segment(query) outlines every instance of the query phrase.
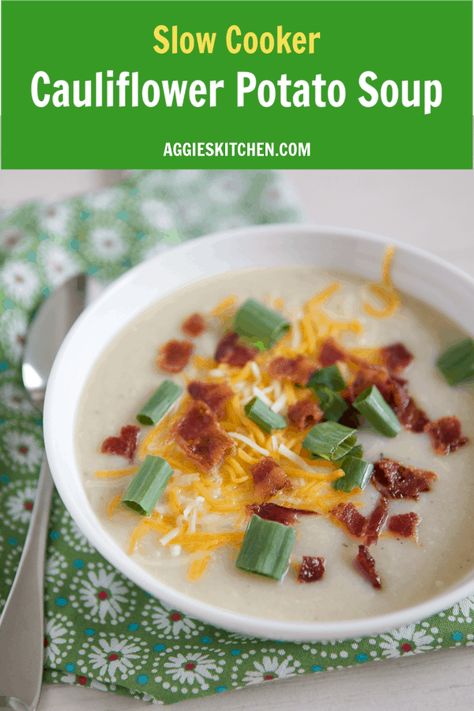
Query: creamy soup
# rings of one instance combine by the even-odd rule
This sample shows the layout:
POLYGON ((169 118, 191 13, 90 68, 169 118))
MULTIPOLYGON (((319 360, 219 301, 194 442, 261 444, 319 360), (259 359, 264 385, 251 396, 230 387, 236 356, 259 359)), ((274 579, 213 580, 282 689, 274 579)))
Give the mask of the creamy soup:
POLYGON ((406 466, 434 472, 438 476, 417 499, 387 497, 389 511, 376 543, 367 547, 382 585, 378 589, 354 562, 365 535, 355 537, 333 513, 336 507, 352 503, 363 516, 369 516, 382 494, 371 482, 364 488, 345 492, 334 488, 333 482, 344 473, 337 464, 312 458, 301 444, 311 427, 301 431, 292 425, 266 433, 244 415, 244 405, 256 395, 286 419, 289 405, 302 398, 318 399, 314 391, 268 375, 269 364, 279 353, 290 359, 300 353, 313 360, 317 369, 320 347, 330 337, 351 357, 340 359, 338 366, 347 386, 355 379, 361 361, 381 366, 380 348, 399 341, 413 356, 411 363, 397 374, 408 381, 404 388, 432 421, 448 416, 459 417, 464 437, 474 438, 472 417, 473 392, 469 385, 449 386, 434 364, 438 356, 449 345, 464 336, 458 328, 430 308, 402 295, 400 305, 393 294, 373 293, 360 280, 311 268, 285 268, 231 272, 196 283, 162 300, 126 326, 100 358, 88 380, 77 415, 77 455, 90 501, 100 525, 143 567, 162 582, 190 596, 225 609, 278 620, 337 620, 382 614, 420 602, 461 580, 473 567, 472 543, 474 539, 472 445, 468 443, 445 456, 435 452, 430 434, 402 429, 396 437, 383 436, 362 418, 356 433, 367 463, 387 457, 406 466), (235 566, 249 518, 248 505, 257 500, 252 470, 263 456, 271 457, 288 478, 288 485, 263 498, 278 505, 316 512, 299 516, 291 525, 297 533, 286 574, 279 581, 242 570, 235 566), (173 428, 193 402, 185 390, 191 380, 229 384, 234 396, 225 403, 226 412, 217 424, 233 441, 234 449, 227 453, 222 465, 208 472, 180 446, 173 428), (256 358, 241 368, 213 361, 217 343, 231 326, 235 311, 249 296, 282 313, 291 324, 290 330, 271 350, 257 350, 256 358), (165 378, 180 384, 184 393, 157 425, 140 426, 135 461, 100 451, 103 442, 129 424, 138 425, 136 415, 165 378), (173 473, 151 514, 145 517, 123 505, 120 500, 146 454, 158 455, 170 462, 173 473), (157 364, 158 350, 171 339, 188 340, 194 345, 188 365, 178 374, 161 371, 157 364), (418 515, 417 540, 389 532, 389 517, 411 512, 418 515), (325 573, 319 580, 309 583, 297 582, 302 556, 324 558, 325 573), (203 316, 206 330, 196 338, 185 337, 180 324, 195 311, 203 316))

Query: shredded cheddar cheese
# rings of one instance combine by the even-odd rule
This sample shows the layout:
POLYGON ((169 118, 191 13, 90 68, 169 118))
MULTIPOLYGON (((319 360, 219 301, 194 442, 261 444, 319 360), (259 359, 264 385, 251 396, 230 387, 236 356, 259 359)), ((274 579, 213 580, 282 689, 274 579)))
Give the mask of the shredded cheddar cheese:
POLYGON ((213 359, 204 357, 199 355, 195 355, 193 359, 193 363, 195 367, 199 370, 207 370, 216 368, 216 363, 213 359))
POLYGON ((256 457, 251 456, 250 454, 245 451, 241 446, 237 450, 237 457, 245 463, 248 464, 253 464, 257 461, 256 457))
POLYGON ((389 317, 395 313, 399 306, 400 300, 396 292, 382 284, 374 284, 369 284, 369 289, 382 303, 382 308, 375 307, 369 302, 364 303, 364 309, 368 315, 378 318, 385 318, 389 317))
POLYGON ((182 508, 180 500, 178 491, 176 487, 168 487, 167 493, 168 499, 168 504, 172 512, 177 516, 182 513, 182 508))
POLYGON ((319 305, 325 302, 341 288, 341 284, 338 282, 333 282, 327 287, 319 293, 314 296, 308 303, 309 308, 319 305))
POLYGON ((297 397, 295 386, 293 383, 286 382, 283 387, 284 393, 286 397, 288 405, 292 405, 295 404, 298 398, 297 397))
POLYGON ((391 271, 395 250, 394 246, 389 246, 386 250, 383 260, 382 267, 382 282, 388 287, 393 289, 394 288, 392 279, 391 275, 391 271))
POLYGON ((139 457, 143 459, 147 454, 151 453, 153 449, 153 445, 157 439, 159 439, 160 435, 165 432, 169 423, 169 417, 164 417, 163 420, 153 427, 150 430, 144 438, 142 442, 140 443, 138 451, 139 457))
POLYGON ((221 317, 227 315, 229 311, 232 311, 238 301, 237 296, 233 295, 229 295, 220 302, 214 308, 211 312, 212 316, 221 317))
POLYGON ((202 532, 178 534, 172 541, 190 552, 202 551, 212 551, 227 544, 238 545, 242 542, 244 533, 241 531, 233 531, 229 532, 202 532))
POLYGON ((394 287, 391 272, 392 264, 395 251, 393 246, 389 246, 386 250, 382 266, 382 279, 380 283, 370 283, 368 286, 369 291, 381 302, 382 306, 378 307, 373 305, 369 302, 365 302, 363 305, 365 312, 369 315, 376 318, 387 318, 394 314, 400 304, 400 297, 394 287))
POLYGON ((362 358, 372 364, 377 365, 383 365, 383 360, 380 351, 381 350, 377 348, 361 347, 353 348, 350 350, 350 354, 358 358, 362 358))
POLYGON ((111 518, 116 511, 121 501, 122 495, 122 493, 118 493, 110 500, 107 506, 106 511, 108 517, 111 518))
POLYGON ((134 552, 139 542, 142 538, 153 530, 160 533, 166 533, 168 530, 164 523, 163 526, 160 521, 147 518, 143 518, 134 529, 131 535, 129 543, 129 552, 130 554, 134 552))
POLYGON ((102 479, 111 479, 118 478, 127 477, 137 472, 138 467, 134 466, 126 468, 113 470, 99 470, 95 472, 95 477, 102 479))
POLYGON ((201 578, 208 566, 210 561, 210 556, 208 555, 201 558, 196 559, 191 562, 188 568, 187 576, 189 581, 195 581, 201 578))
POLYGON ((316 334, 312 319, 310 314, 306 314, 303 318, 301 322, 302 334, 303 341, 306 347, 309 352, 315 352, 317 343, 316 334))

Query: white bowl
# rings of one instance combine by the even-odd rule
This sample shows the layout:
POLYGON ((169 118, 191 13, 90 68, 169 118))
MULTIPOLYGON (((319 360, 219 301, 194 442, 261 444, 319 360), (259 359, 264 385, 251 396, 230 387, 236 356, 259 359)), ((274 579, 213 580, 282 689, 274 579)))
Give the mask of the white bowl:
MULTIPOLYGON (((192 241, 153 258, 130 271, 111 286, 79 319, 66 338, 57 356, 48 385, 44 415, 46 452, 57 489, 74 520, 95 548, 113 565, 134 582, 164 602, 204 621, 242 634, 292 641, 357 637, 380 632, 424 618, 445 608, 474 592, 474 572, 441 594, 434 594, 422 603, 379 616, 333 622, 284 622, 240 614, 207 604, 179 592, 157 580, 124 552, 102 527, 87 498, 76 459, 74 443, 75 418, 82 391, 98 357, 122 328, 158 299, 191 282, 228 271, 254 267, 274 267, 288 265, 313 265, 325 269, 343 271, 368 279, 377 279, 387 240, 358 231, 296 225, 272 225, 239 229, 192 241)), ((474 335, 474 279, 441 260, 408 245, 397 244, 393 275, 399 289, 422 300, 455 321, 470 334, 474 335)))

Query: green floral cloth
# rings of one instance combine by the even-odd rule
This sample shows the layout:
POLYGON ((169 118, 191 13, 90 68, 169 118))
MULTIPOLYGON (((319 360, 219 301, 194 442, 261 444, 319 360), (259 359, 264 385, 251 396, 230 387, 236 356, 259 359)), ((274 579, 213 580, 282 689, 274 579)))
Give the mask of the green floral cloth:
MULTIPOLYGON (((41 420, 29 402, 20 384, 19 364, 28 323, 36 306, 66 277, 82 269, 108 281, 141 260, 172 245, 213 230, 246 224, 284 221, 295 218, 294 204, 277 175, 269 172, 215 172, 181 171, 136 173, 114 188, 55 204, 33 203, 0 215, 0 563, 0 610, 4 603, 18 563, 35 496, 35 484, 42 455, 41 420)), ((341 668, 390 657, 413 654, 443 647, 474 644, 474 597, 464 600, 437 616, 375 637, 337 642, 296 644, 246 638, 211 627, 163 605, 132 584, 96 553, 79 531, 56 495, 50 522, 46 575, 45 681, 82 685, 108 690, 159 703, 172 703, 190 697, 218 693, 268 680, 341 668)))

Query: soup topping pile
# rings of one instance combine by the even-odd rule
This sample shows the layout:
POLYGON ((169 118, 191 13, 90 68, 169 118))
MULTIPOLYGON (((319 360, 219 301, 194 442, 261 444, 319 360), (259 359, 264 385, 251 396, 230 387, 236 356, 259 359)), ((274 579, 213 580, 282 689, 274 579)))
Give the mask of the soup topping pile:
MULTIPOLYGON (((467 444, 459 420, 452 415, 433 421, 412 397, 406 372, 414 358, 402 342, 390 343, 381 348, 344 347, 344 333, 362 334, 360 321, 333 320, 325 310, 325 303, 341 286, 335 282, 304 304, 298 318, 286 318, 281 298, 268 305, 248 298, 242 305, 231 295, 206 314, 192 313, 181 325, 183 337, 163 343, 156 358, 157 369, 175 378, 164 380, 137 415, 138 424, 126 424, 102 443, 101 452, 121 456, 130 466, 95 472, 98 478, 128 477, 131 481, 108 504, 109 517, 124 509, 137 519, 130 541, 131 554, 145 536, 152 535, 174 555, 189 554, 188 579, 198 580, 212 561, 214 551, 223 546, 236 547, 236 566, 242 571, 279 580, 290 570, 296 583, 311 583, 323 579, 327 562, 319 555, 303 555, 301 560, 291 560, 300 517, 322 515, 341 528, 355 544, 354 566, 375 590, 383 587, 372 551, 381 533, 416 541, 420 517, 416 512, 390 514, 390 499, 416 500, 430 491, 438 475, 382 456, 375 462, 365 461, 357 430, 366 425, 383 438, 396 437, 402 428, 429 438, 436 453, 444 456, 467 444), (213 359, 194 354, 196 340, 209 331, 217 332, 213 359), (369 515, 361 514, 362 492, 369 485, 377 490, 379 498, 369 515)), ((474 346, 471 338, 452 347, 438 359, 438 368, 449 383, 454 385, 474 375, 474 346)), ((401 304, 389 273, 393 250, 387 250, 380 282, 369 285, 375 303, 364 303, 364 310, 371 317, 388 318, 401 304)))

